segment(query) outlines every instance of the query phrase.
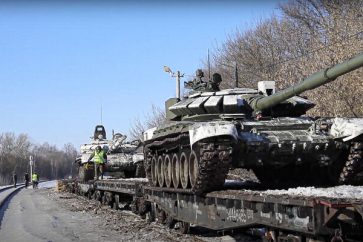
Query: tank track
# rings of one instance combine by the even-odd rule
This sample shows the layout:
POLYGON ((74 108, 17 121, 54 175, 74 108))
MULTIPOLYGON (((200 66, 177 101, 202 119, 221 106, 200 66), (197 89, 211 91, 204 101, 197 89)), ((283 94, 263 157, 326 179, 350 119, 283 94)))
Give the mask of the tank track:
MULTIPOLYGON (((190 150, 189 135, 188 133, 183 133, 176 137, 170 138, 166 138, 160 141, 155 141, 150 144, 145 146, 145 155, 146 159, 145 166, 146 176, 149 180, 150 185, 155 186, 155 184, 162 189, 170 191, 171 189, 179 192, 182 191, 191 191, 195 194, 202 194, 206 192, 217 190, 223 188, 224 182, 229 170, 232 157, 232 150, 233 144, 231 140, 224 138, 219 138, 215 137, 198 142, 193 146, 193 150, 190 150), (170 158, 176 155, 180 157, 183 152, 186 155, 189 165, 191 157, 196 157, 198 168, 195 173, 196 175, 194 179, 192 179, 190 174, 192 173, 188 165, 189 172, 187 187, 180 188, 181 185, 170 187, 165 187, 165 181, 161 187, 160 186, 160 182, 153 182, 152 172, 157 168, 153 167, 152 160, 153 158, 158 160, 160 156, 169 155, 170 158)), ((179 159, 179 162, 181 166, 181 158, 179 159)))
POLYGON ((356 176, 360 173, 363 172, 363 142, 352 142, 349 153, 348 158, 342 171, 339 178, 339 183, 342 184, 357 184, 362 185, 363 183, 363 176, 356 176))
POLYGON ((227 144, 222 141, 209 142, 198 142, 197 144, 200 148, 199 172, 199 176, 197 178, 195 186, 192 189, 193 192, 197 194, 204 193, 202 192, 217 190, 223 188, 224 183, 229 169, 231 158, 232 149, 231 148, 231 144, 227 144))

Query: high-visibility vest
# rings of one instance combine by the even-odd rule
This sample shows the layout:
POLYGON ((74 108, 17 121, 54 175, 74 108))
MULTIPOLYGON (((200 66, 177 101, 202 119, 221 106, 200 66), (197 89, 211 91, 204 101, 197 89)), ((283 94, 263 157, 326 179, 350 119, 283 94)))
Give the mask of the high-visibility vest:
POLYGON ((37 181, 37 174, 34 173, 32 176, 32 181, 37 181))
POLYGON ((105 154, 103 150, 102 150, 99 152, 95 151, 94 156, 94 162, 97 164, 101 164, 105 163, 104 154, 105 154))

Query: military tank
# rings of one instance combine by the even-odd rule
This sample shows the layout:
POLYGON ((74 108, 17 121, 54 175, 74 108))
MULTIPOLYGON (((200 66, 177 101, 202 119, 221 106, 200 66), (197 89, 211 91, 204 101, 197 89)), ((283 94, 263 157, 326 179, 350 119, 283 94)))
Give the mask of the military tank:
POLYGON ((306 112, 314 107, 314 103, 297 95, 330 82, 342 75, 363 66, 363 52, 355 57, 311 75, 295 86, 276 92, 274 82, 270 81, 258 82, 258 89, 239 88, 219 90, 221 76, 216 73, 211 81, 204 82, 201 73, 197 73, 198 77, 192 81, 185 83, 186 88, 193 89, 185 99, 172 98, 166 101, 166 114, 168 121, 163 125, 147 130, 144 134, 145 169, 151 185, 175 190, 193 192, 198 194, 222 188, 229 169, 238 168, 252 169, 262 184, 267 187, 289 187, 301 185, 329 186, 339 184, 363 184, 363 159, 363 118, 318 118, 306 116, 306 112))
POLYGON ((75 161, 79 164, 78 180, 85 181, 92 180, 94 177, 94 165, 93 160, 88 162, 89 158, 96 148, 97 146, 101 146, 107 153, 107 162, 105 166, 105 175, 112 178, 121 178, 144 177, 143 158, 143 147, 139 141, 125 142, 126 136, 119 133, 112 134, 112 140, 107 140, 106 135, 106 131, 103 125, 97 125, 95 128, 93 137, 91 137, 90 143, 81 145, 80 150, 80 154, 75 161))

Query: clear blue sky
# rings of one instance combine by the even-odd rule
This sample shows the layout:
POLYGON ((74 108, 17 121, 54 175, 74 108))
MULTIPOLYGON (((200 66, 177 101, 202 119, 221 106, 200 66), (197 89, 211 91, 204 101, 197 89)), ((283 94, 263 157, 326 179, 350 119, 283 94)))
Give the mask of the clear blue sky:
POLYGON ((162 107, 166 99, 175 95, 175 81, 161 68, 166 64, 173 70, 179 70, 191 76, 197 68, 202 66, 202 60, 206 58, 208 49, 212 50, 238 28, 242 30, 250 27, 259 20, 268 17, 277 10, 278 5, 276 1, 150 1, 0 1, 0 82, 1 86, 0 101, 0 133, 4 132, 27 133, 35 143, 47 142, 62 148, 64 143, 73 143, 76 147, 88 141, 96 124, 100 123, 100 115, 101 103, 103 108, 103 123, 110 135, 112 129, 127 134, 134 119, 138 117, 142 118, 151 108, 152 104, 162 107))

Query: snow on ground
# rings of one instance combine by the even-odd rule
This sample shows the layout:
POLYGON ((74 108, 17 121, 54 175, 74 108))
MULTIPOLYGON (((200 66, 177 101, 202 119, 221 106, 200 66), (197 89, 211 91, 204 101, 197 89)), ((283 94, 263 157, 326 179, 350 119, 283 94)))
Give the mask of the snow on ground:
MULTIPOLYGON (((3 186, 0 186, 0 189, 6 188, 13 187, 13 185, 7 185, 3 186)), ((18 183, 17 185, 22 185, 18 183)))
POLYGON ((262 195, 287 195, 301 197, 327 197, 331 198, 352 199, 363 199, 363 186, 342 185, 342 186, 331 187, 327 188, 304 187, 291 188, 287 190, 269 190, 258 192, 262 195))
POLYGON ((226 179, 225 181, 225 185, 232 185, 241 186, 245 184, 244 182, 240 180, 236 180, 226 179))
POLYGON ((123 180, 129 181, 144 182, 148 182, 148 179, 146 178, 128 178, 123 180))
MULTIPOLYGON (((124 178, 116 179, 111 176, 103 176, 103 180, 116 180, 129 181, 144 182, 148 182, 148 179, 146 178, 124 178)), ((101 179, 101 177, 98 178, 101 179)))
POLYGON ((52 180, 52 181, 41 182, 38 184, 38 188, 40 189, 55 188, 56 186, 57 181, 56 180, 52 180))

